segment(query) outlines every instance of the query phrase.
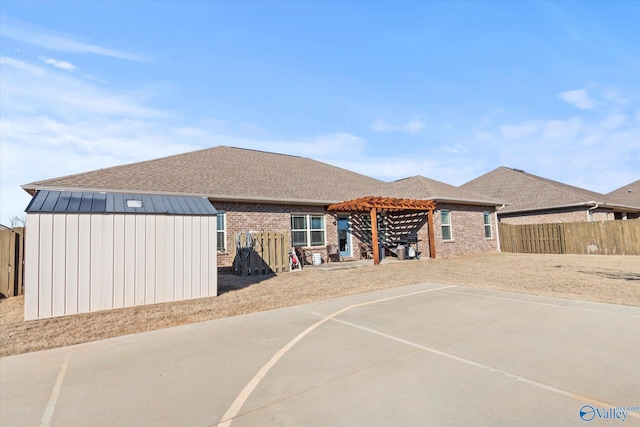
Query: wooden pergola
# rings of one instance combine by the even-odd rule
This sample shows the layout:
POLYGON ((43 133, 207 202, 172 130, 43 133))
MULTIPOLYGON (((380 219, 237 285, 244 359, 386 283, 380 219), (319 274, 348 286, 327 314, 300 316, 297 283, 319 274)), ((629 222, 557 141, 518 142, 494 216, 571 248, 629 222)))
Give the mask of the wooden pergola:
POLYGON ((433 211, 435 210, 435 202, 428 200, 405 199, 385 197, 369 196, 334 204, 328 206, 327 211, 338 212, 369 212, 371 216, 372 244, 372 248, 374 257, 374 265, 380 264, 379 243, 377 225, 377 212, 425 211, 428 213, 428 226, 430 257, 435 259, 435 252, 433 211))

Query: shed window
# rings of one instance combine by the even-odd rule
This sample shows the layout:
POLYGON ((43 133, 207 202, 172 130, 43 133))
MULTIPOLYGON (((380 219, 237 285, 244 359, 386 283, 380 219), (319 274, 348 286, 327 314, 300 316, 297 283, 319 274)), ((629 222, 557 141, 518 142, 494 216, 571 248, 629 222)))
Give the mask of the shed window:
POLYGON ((293 246, 325 246, 325 219, 324 215, 315 215, 305 214, 303 215, 292 215, 291 219, 292 237, 293 246))
POLYGON ((483 211, 484 221, 484 225, 485 237, 488 238, 492 238, 491 221, 490 213, 485 211, 484 213, 483 211))
POLYGON ((217 251, 226 251, 226 227, 225 220, 226 216, 224 212, 217 211, 217 251))
POLYGON ((131 200, 126 200, 127 207, 132 208, 142 208, 143 206, 142 202, 141 200, 137 200, 129 199, 131 200))
POLYGON ((452 240, 451 223, 451 215, 449 210, 441 210, 441 220, 442 240, 452 240))

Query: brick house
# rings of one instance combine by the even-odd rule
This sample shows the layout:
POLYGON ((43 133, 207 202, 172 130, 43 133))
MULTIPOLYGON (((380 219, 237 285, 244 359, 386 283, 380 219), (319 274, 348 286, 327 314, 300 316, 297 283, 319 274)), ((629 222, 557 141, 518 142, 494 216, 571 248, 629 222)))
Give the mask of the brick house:
MULTIPOLYGON (((289 246, 299 246, 313 249, 326 259, 326 245, 337 244, 344 259, 357 259, 361 258, 360 243, 371 242, 370 215, 328 212, 327 207, 332 204, 367 196, 376 196, 436 201, 434 220, 435 255, 440 257, 498 250, 496 210, 504 202, 460 188, 419 176, 389 183, 308 158, 222 146, 202 150, 26 184, 22 187, 32 195, 40 190, 95 191, 207 197, 218 212, 218 267, 223 270, 231 268, 235 254, 235 236, 242 231, 273 231, 285 234, 289 246)), ((413 233, 419 240, 422 253, 430 252, 426 213, 414 212, 387 213, 378 219, 379 237, 384 242, 400 241, 413 233)))
POLYGON ((640 217, 640 202, 635 200, 626 200, 580 188, 537 176, 521 170, 504 167, 500 167, 460 186, 460 188, 507 201, 507 205, 498 209, 498 217, 501 222, 517 225, 524 224, 554 223, 588 221, 602 221, 618 219, 631 219, 640 217))

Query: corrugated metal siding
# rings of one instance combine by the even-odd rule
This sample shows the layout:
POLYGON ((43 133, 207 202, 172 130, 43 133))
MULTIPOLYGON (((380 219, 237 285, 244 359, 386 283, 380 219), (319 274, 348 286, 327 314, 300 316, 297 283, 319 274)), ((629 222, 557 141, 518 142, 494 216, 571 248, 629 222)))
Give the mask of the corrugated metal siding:
POLYGON ((26 217, 28 227, 25 262, 25 320, 37 319, 116 308, 213 296, 217 295, 217 220, 214 216, 133 215, 129 214, 87 215, 80 213, 31 213, 26 217))
POLYGON ((187 215, 199 216, 216 214, 216 210, 206 198, 198 197, 112 193, 98 193, 42 190, 35 195, 26 210, 27 213, 104 213, 108 214, 123 213, 150 214, 187 215), (142 207, 127 207, 127 200, 136 200, 142 202, 142 207))

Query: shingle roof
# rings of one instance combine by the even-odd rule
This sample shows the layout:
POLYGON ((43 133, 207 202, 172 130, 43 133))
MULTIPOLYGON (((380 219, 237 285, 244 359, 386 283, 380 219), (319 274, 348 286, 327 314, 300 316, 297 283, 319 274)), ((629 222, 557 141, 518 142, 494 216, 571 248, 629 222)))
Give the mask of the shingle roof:
POLYGON ((206 196, 213 199, 250 200, 263 201, 336 202, 375 193, 384 182, 366 176, 307 158, 222 146, 211 148, 158 159, 103 169, 31 183, 23 186, 24 190, 53 189, 80 189, 91 191, 135 192, 206 196))
POLYGON ((451 202, 466 201, 464 202, 483 205, 496 206, 504 204, 505 202, 489 196, 457 187, 438 181, 421 176, 415 176, 403 179, 389 183, 388 187, 395 197, 417 199, 425 199, 437 201, 446 201, 451 202))
POLYGON ((380 196, 404 198, 449 200, 474 204, 499 205, 503 203, 444 183, 421 177, 414 177, 389 183, 308 158, 222 146, 136 163, 108 168, 26 184, 23 188, 33 194, 36 190, 67 190, 74 191, 161 194, 203 196, 213 200, 225 200, 309 204, 326 205, 368 196, 380 196))
POLYGON ((636 206, 640 207, 640 179, 633 182, 607 194, 608 197, 619 202, 627 205, 636 206))
POLYGON ((593 203, 615 207, 626 206, 603 194, 540 177, 520 170, 504 167, 500 167, 464 184, 460 188, 484 194, 507 201, 509 205, 502 209, 500 213, 542 210, 553 208, 587 205, 593 203))
POLYGON ((201 216, 216 215, 216 210, 206 198, 197 197, 134 194, 57 191, 42 190, 38 192, 33 198, 26 210, 27 213, 118 213, 141 214, 159 214, 201 216))

